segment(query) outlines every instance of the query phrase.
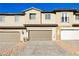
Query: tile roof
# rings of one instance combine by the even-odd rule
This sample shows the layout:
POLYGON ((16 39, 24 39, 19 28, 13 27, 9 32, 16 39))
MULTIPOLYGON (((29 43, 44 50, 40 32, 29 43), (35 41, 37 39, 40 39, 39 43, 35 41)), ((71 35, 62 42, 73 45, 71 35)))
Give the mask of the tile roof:
POLYGON ((34 9, 41 12, 42 13, 53 13, 58 12, 69 11, 70 12, 71 11, 77 13, 79 12, 79 10, 74 8, 73 9, 69 8, 56 9, 50 11, 42 10, 32 7, 30 8, 29 8, 25 10, 21 11, 23 12, 17 13, 0 13, 0 15, 25 15, 25 12, 30 10, 33 9, 34 9))

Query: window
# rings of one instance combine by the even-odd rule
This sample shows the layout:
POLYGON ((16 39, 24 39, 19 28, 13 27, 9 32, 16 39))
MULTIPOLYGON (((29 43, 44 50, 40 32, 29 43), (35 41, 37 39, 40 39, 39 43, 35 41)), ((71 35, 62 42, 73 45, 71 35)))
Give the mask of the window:
POLYGON ((67 13, 63 12, 61 18, 63 23, 64 22, 69 22, 69 18, 67 13))
POLYGON ((49 13, 45 13, 45 19, 51 19, 51 14, 49 13))
POLYGON ((0 22, 3 22, 4 20, 4 16, 0 16, 0 22))
POLYGON ((19 16, 17 14, 15 17, 15 22, 18 22, 19 20, 19 16))
POLYGON ((30 13, 30 14, 29 18, 32 19, 36 19, 36 13, 30 13))
POLYGON ((76 20, 79 20, 79 15, 76 15, 76 20))

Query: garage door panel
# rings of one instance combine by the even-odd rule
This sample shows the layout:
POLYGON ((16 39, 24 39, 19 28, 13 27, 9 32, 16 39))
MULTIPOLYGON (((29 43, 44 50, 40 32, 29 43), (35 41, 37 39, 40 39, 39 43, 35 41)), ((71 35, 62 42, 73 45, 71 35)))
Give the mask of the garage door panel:
POLYGON ((30 31, 30 40, 40 40, 38 41, 47 40, 51 40, 52 38, 52 31, 44 31, 40 30, 42 31, 30 31))
POLYGON ((61 33, 61 39, 64 40, 79 40, 79 30, 62 30, 61 33))
POLYGON ((20 36, 19 32, 0 32, 0 42, 18 42, 20 40, 20 36))

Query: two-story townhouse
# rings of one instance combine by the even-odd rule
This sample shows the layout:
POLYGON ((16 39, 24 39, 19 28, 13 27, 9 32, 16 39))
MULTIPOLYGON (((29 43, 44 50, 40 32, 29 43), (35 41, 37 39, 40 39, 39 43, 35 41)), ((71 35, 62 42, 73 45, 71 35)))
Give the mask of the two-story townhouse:
POLYGON ((43 11, 36 8, 29 8, 29 9, 22 11, 24 12, 18 13, 0 13, 0 42, 11 42, 26 41, 44 41, 59 40, 78 40, 79 38, 79 26, 78 28, 79 24, 79 11, 74 9, 59 9, 51 11, 43 11))
POLYGON ((55 14, 52 12, 45 12, 35 8, 32 8, 25 11, 26 14, 25 17, 27 20, 26 19, 26 24, 23 25, 26 27, 28 35, 28 40, 38 40, 42 41, 47 40, 55 40, 56 38, 56 34, 55 36, 56 32, 56 29, 57 25, 55 21, 55 14))

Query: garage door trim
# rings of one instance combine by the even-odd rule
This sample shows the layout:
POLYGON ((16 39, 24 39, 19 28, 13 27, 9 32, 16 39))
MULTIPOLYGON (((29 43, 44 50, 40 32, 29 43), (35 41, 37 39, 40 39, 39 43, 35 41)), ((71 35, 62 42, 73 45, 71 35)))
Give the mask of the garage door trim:
MULTIPOLYGON (((30 31, 51 31, 52 33, 52 30, 28 30, 28 42, 30 39, 30 31)), ((52 38, 51 37, 51 39, 52 39, 52 38)))

